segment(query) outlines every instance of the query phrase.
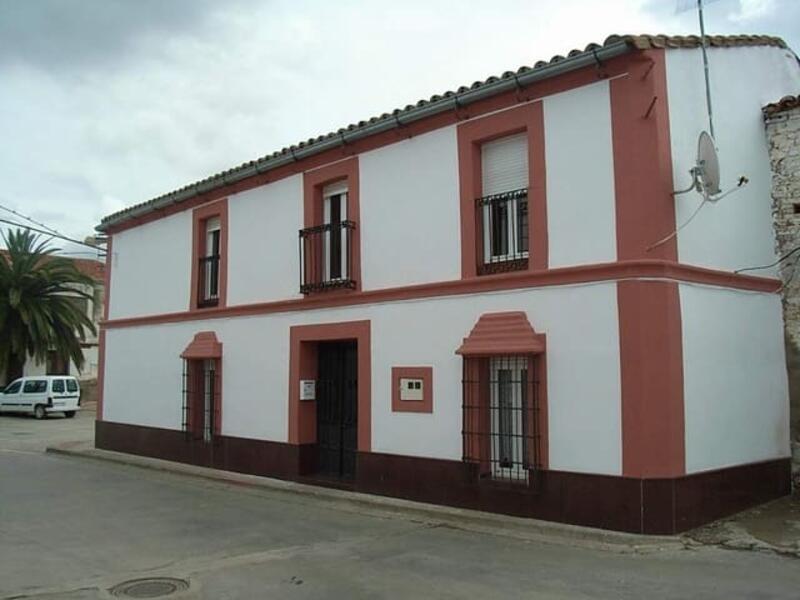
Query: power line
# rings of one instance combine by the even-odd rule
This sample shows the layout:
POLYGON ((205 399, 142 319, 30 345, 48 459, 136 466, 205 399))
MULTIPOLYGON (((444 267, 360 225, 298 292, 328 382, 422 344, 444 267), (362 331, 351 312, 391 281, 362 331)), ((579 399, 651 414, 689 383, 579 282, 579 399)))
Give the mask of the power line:
POLYGON ((766 265, 751 267, 744 268, 735 270, 734 273, 741 273, 746 271, 761 270, 773 267, 779 264, 790 257, 796 252, 800 251, 800 245, 779 258, 774 262, 770 264, 766 265))
POLYGON ((53 228, 15 210, 0 204, 0 209, 4 210, 13 214, 21 218, 34 224, 44 228, 55 234, 62 235, 60 232, 53 228))
POLYGON ((106 249, 102 247, 94 245, 81 241, 73 239, 59 233, 54 233, 54 232, 41 229, 5 219, 0 218, 0 223, 4 223, 22 228, 49 236, 67 241, 72 243, 91 248, 100 252, 105 253, 106 249))

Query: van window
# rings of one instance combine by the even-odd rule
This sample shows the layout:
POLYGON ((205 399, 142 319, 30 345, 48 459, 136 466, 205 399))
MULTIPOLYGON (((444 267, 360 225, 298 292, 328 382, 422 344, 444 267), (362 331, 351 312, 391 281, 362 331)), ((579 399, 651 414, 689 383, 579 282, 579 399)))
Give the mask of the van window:
POLYGON ((41 393, 46 392, 47 386, 47 380, 29 380, 25 382, 23 389, 23 393, 41 393))
POLYGON ((72 393, 77 392, 78 388, 77 382, 75 380, 69 379, 66 382, 67 391, 72 393))
POLYGON ((64 380, 58 379, 52 381, 52 392, 55 393, 63 393, 65 388, 64 387, 64 380))
POLYGON ((14 393, 18 393, 20 388, 22 384, 21 380, 17 380, 7 387, 4 391, 4 393, 12 394, 14 393))

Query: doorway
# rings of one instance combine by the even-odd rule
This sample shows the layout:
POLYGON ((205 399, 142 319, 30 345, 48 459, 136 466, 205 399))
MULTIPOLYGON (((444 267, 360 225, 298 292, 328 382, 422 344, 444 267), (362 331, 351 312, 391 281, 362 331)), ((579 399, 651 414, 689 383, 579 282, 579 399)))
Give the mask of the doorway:
POLYGON ((355 474, 358 439, 358 383, 357 378, 358 366, 357 341, 337 341, 335 342, 319 342, 317 350, 318 367, 317 382, 317 422, 318 472, 321 476, 343 479, 353 479, 355 474))

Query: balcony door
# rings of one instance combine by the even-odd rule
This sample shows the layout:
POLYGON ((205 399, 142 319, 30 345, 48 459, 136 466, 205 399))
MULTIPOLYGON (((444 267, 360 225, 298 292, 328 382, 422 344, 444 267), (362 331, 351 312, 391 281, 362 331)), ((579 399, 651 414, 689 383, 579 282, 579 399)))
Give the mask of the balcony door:
POLYGON ((324 246, 324 280, 330 282, 334 282, 348 279, 349 275, 347 267, 347 253, 345 252, 347 231, 341 224, 347 220, 347 182, 340 182, 325 187, 323 193, 323 217, 325 229, 324 246))

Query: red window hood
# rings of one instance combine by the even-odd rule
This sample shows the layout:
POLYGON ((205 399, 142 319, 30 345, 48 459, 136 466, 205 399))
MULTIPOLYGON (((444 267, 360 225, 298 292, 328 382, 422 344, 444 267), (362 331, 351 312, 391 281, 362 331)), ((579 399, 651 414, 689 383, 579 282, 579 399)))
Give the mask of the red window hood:
POLYGON ((464 356, 490 356, 524 354, 539 354, 545 352, 545 335, 536 333, 527 318, 524 312, 520 311, 483 314, 455 353, 464 356))

